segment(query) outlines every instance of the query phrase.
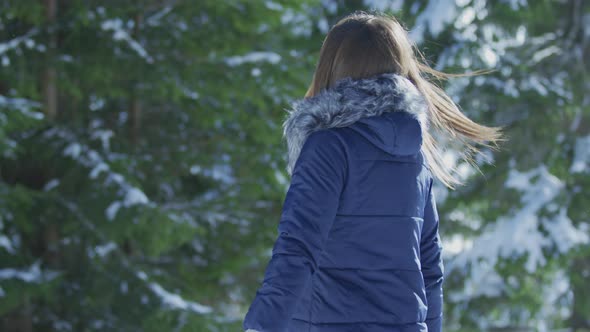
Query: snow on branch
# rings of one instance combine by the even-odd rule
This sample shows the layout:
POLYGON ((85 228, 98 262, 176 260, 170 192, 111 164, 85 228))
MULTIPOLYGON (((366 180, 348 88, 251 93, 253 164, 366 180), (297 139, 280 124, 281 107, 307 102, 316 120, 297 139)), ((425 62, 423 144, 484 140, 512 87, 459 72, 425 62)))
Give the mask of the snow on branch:
POLYGON ((96 247, 94 251, 101 257, 113 251, 118 256, 123 267, 137 276, 142 281, 146 283, 148 287, 162 302, 168 308, 188 311, 200 314, 205 314, 213 312, 213 308, 196 302, 185 300, 180 295, 169 292, 156 282, 150 281, 147 274, 141 270, 137 270, 124 254, 121 253, 120 249, 114 242, 110 241, 106 235, 96 227, 88 217, 74 204, 60 197, 58 201, 71 212, 80 219, 85 227, 96 235, 102 241, 107 243, 96 247))
POLYGON ((123 201, 116 201, 112 202, 110 206, 106 209, 105 213, 108 219, 112 220, 115 218, 118 211, 121 207, 130 207, 136 205, 145 205, 149 203, 149 200, 145 194, 139 189, 135 187, 129 187, 125 189, 126 193, 123 201))
POLYGON ((47 137, 58 135, 71 141, 63 150, 63 155, 71 158, 90 170, 89 175, 90 179, 95 179, 104 172, 105 174, 105 185, 110 185, 115 184, 118 188, 118 194, 123 199, 113 201, 105 211, 106 218, 111 221, 115 219, 116 215, 121 207, 130 207, 136 205, 148 205, 151 203, 149 199, 142 190, 129 183, 122 174, 112 171, 107 161, 95 150, 84 144, 77 142, 74 137, 67 132, 61 131, 53 130, 46 133, 47 137))
POLYGON ((19 279, 25 282, 30 283, 40 283, 52 280, 60 274, 56 271, 46 270, 40 270, 40 261, 36 261, 28 269, 6 268, 0 269, 0 280, 19 279))
POLYGON ((590 238, 586 230, 575 227, 567 215, 567 208, 558 206, 554 201, 565 185, 562 181, 548 171, 546 165, 541 165, 524 173, 514 169, 510 170, 505 186, 521 192, 522 207, 513 214, 501 217, 480 235, 471 241, 472 245, 455 256, 447 265, 447 271, 462 269, 466 266, 471 265, 471 274, 469 279, 473 282, 467 282, 464 296, 483 294, 490 296, 499 295, 502 286, 499 277, 495 271, 495 266, 500 257, 509 257, 526 255, 525 268, 531 273, 547 262, 542 250, 553 246, 560 253, 565 253, 577 245, 589 243, 590 238), (542 209, 555 213, 551 216, 539 216, 542 209), (471 284, 476 285, 472 293, 466 288, 471 284), (542 227, 547 230, 547 234, 541 231, 542 227))
POLYGON ((117 41, 121 40, 126 42, 130 48, 134 50, 139 56, 146 60, 146 62, 150 64, 154 62, 153 58, 152 58, 141 44, 131 37, 129 33, 123 28, 123 21, 119 18, 107 20, 102 22, 101 27, 105 31, 113 31, 113 39, 117 41))
POLYGON ((404 1, 402 0, 363 0, 364 4, 368 7, 375 10, 382 11, 391 11, 395 12, 400 11, 403 7, 404 1))
POLYGON ((38 33, 38 29, 37 28, 33 28, 28 32, 26 34, 8 41, 0 43, 0 55, 4 54, 5 53, 10 50, 17 48, 21 43, 25 42, 31 37, 37 34, 38 33))
POLYGON ((490 228, 473 241, 476 245, 458 255, 453 262, 453 266, 463 266, 468 263, 476 263, 482 259, 487 260, 493 267, 499 257, 508 257, 514 255, 528 254, 525 268, 531 273, 538 267, 546 262, 542 249, 553 244, 563 253, 578 244, 588 243, 589 239, 587 234, 574 227, 564 208, 557 211, 557 206, 551 203, 564 187, 564 183, 548 171, 545 164, 523 173, 511 168, 505 187, 515 189, 522 193, 522 208, 512 215, 499 218, 490 228), (554 217, 539 217, 539 211, 546 206, 549 210, 554 206, 557 213, 554 217), (542 224, 544 228, 554 230, 547 235, 543 234, 538 227, 542 224))
POLYGON ((590 172, 590 148, 589 150, 590 142, 590 135, 586 136, 577 138, 574 154, 574 158, 570 168, 570 172, 575 173, 590 172))
MULTIPOLYGON (((456 5, 454 0, 431 0, 423 11, 416 18, 415 28, 410 31, 410 37, 418 44, 423 42, 426 29, 434 36, 438 36, 443 31, 446 26, 455 20, 458 15, 457 5, 456 5)), ((375 3, 380 1, 371 1, 375 3)))
POLYGON ((0 108, 5 108, 17 110, 21 112, 24 115, 34 119, 40 120, 44 118, 44 114, 40 112, 30 110, 34 108, 41 108, 41 103, 34 101, 26 99, 20 98, 10 98, 0 95, 0 108))
POLYGON ((142 271, 138 271, 136 274, 139 279, 146 282, 148 286, 155 295, 159 297, 166 306, 172 309, 188 310, 189 311, 200 314, 204 314, 212 312, 212 308, 195 302, 186 300, 177 294, 172 293, 167 291, 159 284, 155 282, 149 282, 148 277, 146 273, 142 271))
POLYGON ((152 15, 146 19, 146 23, 151 26, 158 26, 160 23, 160 19, 172 11, 174 7, 172 5, 168 5, 166 6, 165 6, 159 11, 152 15))
MULTIPOLYGON (((11 254, 14 254, 16 251, 11 240, 5 235, 4 234, 0 234, 0 248, 2 248, 11 254)), ((1 223, 0 225, 1 227, 1 223)))
POLYGON ((229 66, 233 67, 241 65, 245 63, 251 63, 268 62, 272 64, 275 64, 281 61, 281 56, 274 52, 253 52, 240 56, 236 56, 226 57, 225 61, 229 66))

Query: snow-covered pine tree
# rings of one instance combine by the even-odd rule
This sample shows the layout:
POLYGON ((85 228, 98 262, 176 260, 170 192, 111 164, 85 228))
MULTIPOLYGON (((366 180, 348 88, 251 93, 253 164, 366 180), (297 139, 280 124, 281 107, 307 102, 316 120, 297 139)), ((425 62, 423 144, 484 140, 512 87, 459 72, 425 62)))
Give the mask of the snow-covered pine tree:
MULTIPOLYGON (((590 328, 590 295, 585 281, 590 273, 590 211, 587 206, 590 196, 586 188, 590 183, 590 100, 586 92, 590 87, 589 71, 585 62, 590 58, 590 7, 585 1, 520 1, 450 0, 414 2, 405 8, 414 20, 409 20, 413 36, 439 70, 458 73, 482 69, 495 69, 491 74, 451 79, 446 88, 469 116, 486 124, 504 126, 508 141, 500 153, 486 151, 477 157, 483 175, 461 163, 455 165, 468 184, 453 192, 438 188, 444 240, 447 278, 446 309, 448 327, 454 330, 492 329, 505 330, 527 329, 542 331, 565 327, 590 328)), ((454 163, 459 156, 449 149, 449 162, 454 163)))
POLYGON ((300 12, 307 2, 211 1, 115 1, 8 0, 0 3, 0 331, 214 331, 224 326, 240 326, 237 305, 241 303, 237 280, 247 281, 253 268, 251 260, 259 251, 283 192, 276 171, 282 169, 278 125, 285 114, 281 108, 287 95, 304 93, 302 68, 311 67, 305 55, 292 47, 307 39, 308 27, 300 23, 300 12))

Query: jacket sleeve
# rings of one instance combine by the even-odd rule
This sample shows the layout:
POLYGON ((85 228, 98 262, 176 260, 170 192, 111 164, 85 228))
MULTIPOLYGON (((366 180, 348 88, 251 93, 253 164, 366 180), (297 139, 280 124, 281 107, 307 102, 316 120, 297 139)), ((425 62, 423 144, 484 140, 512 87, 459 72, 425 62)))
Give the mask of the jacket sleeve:
POLYGON ((272 250, 272 256, 266 268, 263 281, 244 319, 243 330, 252 329, 261 332, 281 332, 285 331, 306 286, 318 266, 318 261, 336 214, 341 193, 346 179, 347 161, 344 147, 338 136, 329 130, 319 130, 309 135, 294 166, 290 185, 286 195, 278 228, 278 235, 272 250))
POLYGON ((429 192, 425 207, 424 216, 424 221, 420 246, 422 271, 425 285, 428 309, 426 320, 429 332, 442 332, 443 307, 443 291, 444 267, 442 257, 442 246, 439 233, 439 218, 434 193, 432 189, 433 180, 431 179, 429 192))

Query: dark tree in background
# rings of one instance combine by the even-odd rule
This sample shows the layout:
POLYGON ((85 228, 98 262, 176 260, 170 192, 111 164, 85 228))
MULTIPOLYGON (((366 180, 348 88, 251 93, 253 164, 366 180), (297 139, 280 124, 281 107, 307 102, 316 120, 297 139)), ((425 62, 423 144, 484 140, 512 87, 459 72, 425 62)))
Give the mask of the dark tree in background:
MULTIPOLYGON (((357 9, 375 9, 395 14, 411 31, 411 35, 435 68, 457 73, 481 69, 496 69, 491 74, 452 79, 444 86, 469 116, 487 125, 503 125, 510 141, 500 153, 485 152, 488 158, 477 157, 483 175, 457 163, 456 168, 469 184, 453 192, 437 186, 446 268, 445 323, 451 331, 589 329, 590 223, 589 197, 590 175, 590 83, 589 72, 590 8, 584 0, 431 0, 411 1, 345 0, 267 1, 257 0, 3 0, 0 4, 0 331, 240 331, 242 317, 261 281, 274 239, 288 180, 281 126, 288 103, 306 92, 324 35, 339 18, 357 9)), ((451 165, 459 159, 451 141, 446 155, 451 165)))

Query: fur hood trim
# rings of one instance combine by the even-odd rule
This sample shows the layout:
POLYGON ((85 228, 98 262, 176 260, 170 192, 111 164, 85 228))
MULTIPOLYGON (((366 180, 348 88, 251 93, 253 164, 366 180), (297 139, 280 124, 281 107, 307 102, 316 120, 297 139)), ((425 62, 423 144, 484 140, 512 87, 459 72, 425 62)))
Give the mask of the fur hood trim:
POLYGON ((291 175, 300 152, 308 136, 314 132, 323 129, 350 126, 362 118, 381 115, 386 112, 407 112, 418 121, 423 131, 427 129, 428 123, 426 102, 423 96, 410 80, 400 75, 392 73, 385 73, 368 78, 360 79, 345 78, 337 82, 332 88, 326 89, 315 96, 297 100, 291 104, 291 108, 287 110, 288 114, 283 124, 283 137, 287 142, 288 149, 287 162, 288 160, 287 171, 291 175))

